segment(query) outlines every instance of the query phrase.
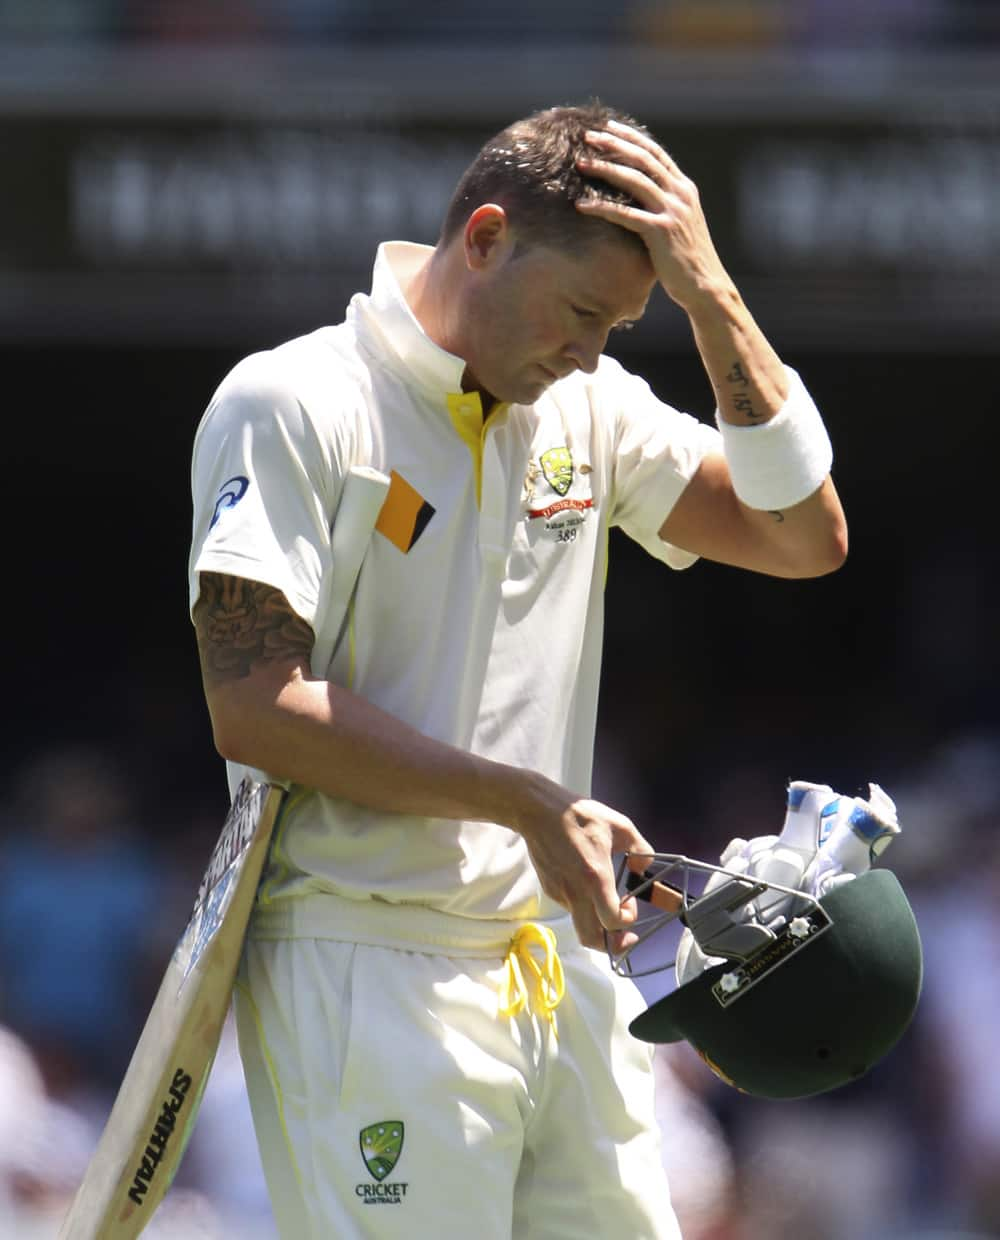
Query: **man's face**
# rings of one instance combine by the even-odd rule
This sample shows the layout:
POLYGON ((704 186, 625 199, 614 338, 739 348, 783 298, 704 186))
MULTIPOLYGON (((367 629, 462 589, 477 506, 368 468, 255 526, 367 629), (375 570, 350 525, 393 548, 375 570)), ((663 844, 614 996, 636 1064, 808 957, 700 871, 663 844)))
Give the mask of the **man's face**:
POLYGON ((610 331, 640 319, 655 281, 652 265, 646 253, 627 241, 597 241, 574 254, 537 245, 519 250, 511 244, 495 255, 496 261, 477 273, 466 306, 462 354, 468 362, 464 386, 487 392, 498 400, 527 404, 536 400, 553 382, 578 370, 593 373, 610 331))

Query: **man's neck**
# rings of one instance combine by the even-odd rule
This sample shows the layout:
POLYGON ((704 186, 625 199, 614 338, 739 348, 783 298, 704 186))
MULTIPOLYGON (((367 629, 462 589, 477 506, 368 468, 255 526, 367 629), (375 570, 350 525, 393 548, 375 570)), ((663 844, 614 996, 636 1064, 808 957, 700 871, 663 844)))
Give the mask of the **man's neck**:
MULTIPOLYGON (((439 245, 428 256, 426 260, 401 289, 402 293, 419 324, 433 342, 455 356, 462 357, 461 347, 449 322, 455 315, 456 300, 453 290, 460 287, 460 273, 454 275, 452 268, 456 260, 453 253, 439 245)), ((482 386, 467 367, 463 375, 462 391, 479 391, 484 412, 492 410, 497 399, 482 386)))
POLYGON ((430 339, 450 353, 446 323, 446 301, 444 290, 447 285, 447 254, 439 245, 429 253, 426 259, 405 284, 401 284, 401 291, 415 317, 430 339))

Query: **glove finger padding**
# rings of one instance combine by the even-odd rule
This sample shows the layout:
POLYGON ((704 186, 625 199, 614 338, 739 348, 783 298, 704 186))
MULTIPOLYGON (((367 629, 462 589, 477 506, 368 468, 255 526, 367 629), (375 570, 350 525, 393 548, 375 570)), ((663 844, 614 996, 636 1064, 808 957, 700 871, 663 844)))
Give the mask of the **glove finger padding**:
MULTIPOLYGON (((817 899, 836 886, 869 869, 871 857, 879 855, 900 830, 894 804, 878 785, 870 784, 868 800, 842 796, 827 785, 798 780, 788 784, 785 817, 781 833, 747 840, 734 838, 719 857, 728 874, 712 874, 702 894, 706 896, 741 875, 801 891, 817 899)), ((768 890, 733 913, 734 920, 754 921, 776 932, 805 907, 806 902, 782 891, 768 890)), ((685 929, 680 940, 675 966, 677 982, 683 984, 724 959, 704 952, 690 929, 685 929)))
MULTIPOLYGON (((806 781, 792 781, 787 789, 785 818, 781 832, 774 846, 758 857, 753 873, 756 878, 799 890, 803 876, 817 854, 832 804, 839 798, 830 786, 806 781)), ((760 922, 773 928, 773 922, 786 920, 794 902, 793 898, 779 891, 766 891, 755 902, 755 912, 760 922)))
POLYGON ((842 881, 848 881, 868 871, 873 859, 878 858, 901 831, 894 802, 877 784, 870 783, 868 799, 841 797, 828 835, 812 863, 804 874, 801 889, 819 900, 842 881))

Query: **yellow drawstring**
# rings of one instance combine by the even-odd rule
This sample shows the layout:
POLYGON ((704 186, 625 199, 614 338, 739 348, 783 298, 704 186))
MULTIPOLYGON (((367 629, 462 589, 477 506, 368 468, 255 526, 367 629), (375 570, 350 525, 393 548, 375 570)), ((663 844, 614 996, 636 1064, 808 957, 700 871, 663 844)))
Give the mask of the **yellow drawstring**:
POLYGON ((531 975, 534 983, 533 1011, 546 1018, 557 1036, 557 1025, 555 1012, 565 993, 564 973, 557 951, 556 935, 549 927, 529 922, 520 928, 510 941, 505 962, 504 976, 500 987, 499 1012, 501 1016, 516 1016, 528 1006, 530 997, 524 974, 526 969, 531 975), (541 962, 532 951, 536 946, 544 954, 541 962))

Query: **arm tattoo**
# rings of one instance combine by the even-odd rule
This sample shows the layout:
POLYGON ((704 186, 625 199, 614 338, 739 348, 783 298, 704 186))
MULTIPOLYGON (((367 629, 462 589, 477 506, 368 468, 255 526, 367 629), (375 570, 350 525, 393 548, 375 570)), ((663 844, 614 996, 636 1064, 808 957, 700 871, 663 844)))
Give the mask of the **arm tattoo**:
POLYGON ((727 381, 743 390, 733 395, 733 408, 752 422, 762 416, 759 412, 754 409, 752 401, 747 391, 750 385, 741 362, 736 361, 726 376, 727 381))
POLYGON ((193 613, 205 681, 216 682, 246 678, 257 663, 301 660, 308 662, 314 639, 311 627, 294 612, 281 592, 273 587, 229 575, 207 572, 200 575, 200 595, 193 613))

